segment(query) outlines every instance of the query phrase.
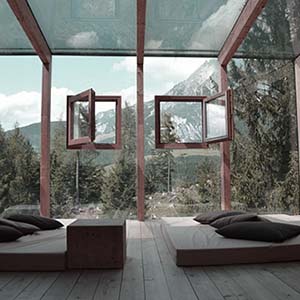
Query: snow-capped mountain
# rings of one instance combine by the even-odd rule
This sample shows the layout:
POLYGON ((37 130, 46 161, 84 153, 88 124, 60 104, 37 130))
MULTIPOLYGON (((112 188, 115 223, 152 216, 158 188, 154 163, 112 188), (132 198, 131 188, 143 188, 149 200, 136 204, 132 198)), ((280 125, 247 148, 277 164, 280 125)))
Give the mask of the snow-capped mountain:
MULTIPOLYGON (((176 85, 164 94, 169 95, 177 95, 200 96, 198 95, 208 96, 217 92, 218 75, 218 64, 217 60, 208 60, 203 64, 185 80, 176 84, 176 85)), ((181 140, 182 142, 187 141, 186 138, 194 140, 201 139, 199 116, 199 110, 195 109, 195 104, 191 103, 187 104, 171 102, 165 107, 166 111, 170 113, 174 116, 172 121, 176 126, 177 135, 181 140)), ((112 140, 115 127, 115 115, 113 110, 109 110, 104 112, 99 112, 96 117, 97 129, 100 140, 109 142, 112 140)), ((149 154, 154 147, 154 100, 145 103, 144 111, 145 117, 145 148, 146 154, 149 154)), ((35 149, 39 152, 40 144, 40 127, 39 123, 37 123, 21 128, 20 129, 23 135, 28 138, 35 149)), ((51 131, 53 135, 60 122, 52 122, 51 124, 52 130, 51 131)))
MULTIPOLYGON (((165 95, 182 96, 209 96, 218 92, 218 84, 219 80, 218 75, 218 64, 217 60, 208 60, 203 64, 185 80, 175 85, 175 86, 165 93, 165 95)), ((175 125, 177 138, 182 142, 201 141, 201 121, 200 110, 197 103, 180 103, 170 102, 168 103, 164 103, 162 110, 172 115, 172 123, 175 125)), ((154 146, 154 100, 145 103, 145 140, 146 152, 149 152, 154 146)), ((101 128, 103 128, 103 135, 106 135, 114 131, 115 123, 114 113, 110 111, 98 113, 96 118, 98 124, 101 124, 101 128)), ((97 132, 101 132, 100 126, 97 132)))

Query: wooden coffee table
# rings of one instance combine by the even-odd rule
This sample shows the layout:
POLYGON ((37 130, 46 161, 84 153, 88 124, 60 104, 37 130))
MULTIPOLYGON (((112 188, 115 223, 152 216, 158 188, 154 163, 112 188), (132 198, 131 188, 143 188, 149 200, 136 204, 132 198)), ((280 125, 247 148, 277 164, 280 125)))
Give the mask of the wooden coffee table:
POLYGON ((70 269, 88 269, 111 268, 123 268, 126 258, 126 221, 117 219, 78 219, 67 227, 67 267, 70 269))

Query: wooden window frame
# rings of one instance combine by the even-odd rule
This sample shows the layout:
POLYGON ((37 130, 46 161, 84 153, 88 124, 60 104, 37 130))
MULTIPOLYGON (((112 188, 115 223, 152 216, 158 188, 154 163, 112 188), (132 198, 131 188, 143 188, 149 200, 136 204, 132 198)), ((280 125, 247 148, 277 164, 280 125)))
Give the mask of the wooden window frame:
POLYGON ((219 93, 213 96, 209 97, 206 98, 203 103, 203 121, 204 119, 203 133, 204 141, 209 144, 213 143, 217 143, 225 141, 229 141, 233 139, 233 124, 232 97, 232 91, 233 90, 229 89, 227 90, 219 93), (219 137, 207 138, 207 118, 206 105, 210 102, 222 96, 224 96, 225 100, 225 118, 226 130, 227 134, 219 137))
POLYGON ((94 121, 92 117, 94 114, 94 107, 93 103, 95 100, 95 92, 91 89, 90 89, 76 95, 71 96, 67 96, 67 149, 71 149, 79 147, 85 144, 88 144, 92 142, 94 138, 94 133, 93 129, 95 126, 94 121), (74 118, 74 102, 88 102, 88 116, 89 129, 88 136, 82 137, 75 139, 73 138, 74 118))
POLYGON ((209 144, 233 140, 233 127, 232 94, 232 89, 227 89, 229 90, 221 92, 211 97, 201 96, 165 96, 159 95, 155 96, 155 144, 157 149, 199 149, 208 148, 209 144), (202 111, 202 142, 196 143, 165 143, 161 143, 161 130, 160 107, 160 102, 196 102, 201 103, 202 111), (221 137, 211 138, 210 139, 206 138, 207 127, 207 123, 206 104, 222 96, 225 96, 226 101, 225 105, 226 115, 225 114, 226 122, 226 128, 227 134, 221 137))
POLYGON ((95 92, 91 89, 90 89, 77 95, 71 96, 67 96, 67 149, 72 150, 112 150, 121 149, 121 96, 115 96, 107 95, 95 96, 95 92), (96 124, 95 123, 95 102, 111 102, 115 103, 116 120, 115 121, 115 143, 95 143, 96 124), (89 101, 89 132, 88 136, 75 139, 73 138, 74 118, 74 103, 80 101, 89 101), (88 100, 85 99, 88 97, 88 100))
MULTIPOLYGON (((167 144, 165 143, 161 143, 160 139, 161 135, 160 124, 160 103, 163 102, 196 102, 201 103, 202 111, 202 129, 204 125, 203 120, 203 102, 205 98, 206 97, 200 96, 166 96, 158 95, 156 96, 155 97, 155 140, 156 148, 159 149, 187 149, 204 148, 208 148, 208 144, 203 141, 199 143, 192 142, 186 143, 171 143, 167 144)), ((202 131, 203 133, 203 128, 202 131)))

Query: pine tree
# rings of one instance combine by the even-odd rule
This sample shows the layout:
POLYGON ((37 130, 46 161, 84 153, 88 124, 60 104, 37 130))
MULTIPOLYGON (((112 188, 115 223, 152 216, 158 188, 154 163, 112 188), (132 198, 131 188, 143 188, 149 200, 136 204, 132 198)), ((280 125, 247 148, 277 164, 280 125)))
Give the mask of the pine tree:
POLYGON ((67 152, 65 145, 65 135, 66 129, 62 122, 60 124, 56 129, 52 140, 51 159, 51 215, 57 217, 69 217, 74 206, 75 186, 75 177, 74 160, 72 154, 67 152))
POLYGON ((118 155, 115 163, 108 172, 104 180, 102 192, 102 198, 105 210, 106 213, 120 211, 136 207, 136 202, 135 198, 136 194, 136 121, 134 108, 125 103, 125 107, 122 111, 122 149, 118 155))
POLYGON ((7 137, 0 124, 0 200, 1 198, 0 205, 0 213, 6 208, 10 205, 9 184, 12 177, 11 173, 12 163, 10 160, 8 156, 7 141, 7 137))
POLYGON ((7 139, 7 144, 8 156, 11 162, 10 166, 11 174, 10 173, 11 179, 9 185, 10 205, 23 204, 37 204, 39 200, 39 162, 37 156, 32 147, 30 143, 21 133, 19 128, 16 126, 13 132, 7 139))
MULTIPOLYGON (((283 198, 279 201, 278 194, 287 184, 292 164, 293 149, 296 149, 295 136, 295 106, 293 93, 294 89, 293 84, 294 80, 293 67, 292 62, 281 60, 260 59, 245 59, 239 63, 231 62, 229 70, 229 76, 232 85, 235 89, 234 109, 236 129, 235 139, 232 144, 232 192, 233 200, 246 203, 250 208, 269 209, 273 207, 286 207, 283 198)), ((243 45, 243 49, 247 52, 253 54, 264 46, 272 55, 271 51, 291 48, 291 41, 289 23, 286 17, 287 7, 286 1, 281 0, 275 5, 267 5, 259 19, 249 33, 243 45)), ((292 183, 293 192, 298 193, 292 183)), ((298 197, 294 197, 294 204, 298 197)))
MULTIPOLYGON (((161 192, 165 191, 170 192, 172 189, 172 174, 174 171, 175 161, 172 149, 167 149, 163 150, 158 150, 152 151, 152 157, 146 161, 146 183, 145 190, 146 194, 150 194, 156 191, 161 192)), ((171 114, 167 113, 164 113, 162 118, 161 127, 161 142, 167 144, 179 142, 177 137, 175 127, 173 123, 171 114)))

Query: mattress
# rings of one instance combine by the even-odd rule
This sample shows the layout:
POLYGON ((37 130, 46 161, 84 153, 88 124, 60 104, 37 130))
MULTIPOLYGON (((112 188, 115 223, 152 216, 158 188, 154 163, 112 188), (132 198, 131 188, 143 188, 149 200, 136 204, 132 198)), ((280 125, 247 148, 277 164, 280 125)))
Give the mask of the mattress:
MULTIPOLYGON (((281 243, 274 243, 225 238, 215 232, 215 228, 208 225, 201 224, 194 221, 192 217, 185 217, 177 218, 162 218, 161 228, 163 235, 168 247, 178 266, 196 266, 219 265, 250 263, 280 262, 300 260, 300 235, 281 243)), ((271 221, 299 225, 300 227, 300 216, 291 216, 280 214, 282 215, 261 215, 271 221)))
POLYGON ((66 242, 66 226, 74 221, 73 219, 60 219, 59 221, 63 223, 65 227, 55 230, 38 231, 38 232, 34 234, 24 236, 13 242, 0 243, 0 271, 58 271, 66 269, 66 253, 67 249, 66 242))

